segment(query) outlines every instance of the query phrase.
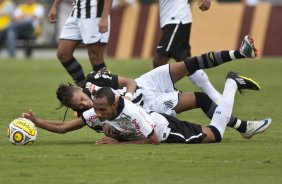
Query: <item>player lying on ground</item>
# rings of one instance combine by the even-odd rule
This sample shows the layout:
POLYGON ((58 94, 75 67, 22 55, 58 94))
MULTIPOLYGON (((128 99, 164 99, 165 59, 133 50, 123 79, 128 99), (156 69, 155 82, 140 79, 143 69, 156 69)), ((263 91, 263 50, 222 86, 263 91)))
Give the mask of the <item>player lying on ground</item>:
MULTIPOLYGON (((84 89, 74 87, 66 85, 61 85, 57 91, 57 96, 62 104, 77 111, 81 114, 93 106, 92 98, 95 91, 104 86, 108 86, 118 90, 114 92, 120 95, 125 95, 126 98, 131 98, 132 102, 142 105, 147 112, 154 111, 159 113, 163 113, 174 116, 177 113, 197 108, 201 108, 206 115, 211 119, 214 111, 217 106, 206 94, 197 92, 187 92, 181 93, 174 88, 174 84, 188 73, 189 68, 185 66, 185 62, 180 63, 176 63, 159 67, 141 76, 135 80, 128 78, 109 74, 103 71, 95 72, 91 73, 87 78, 86 88, 84 89), (121 90, 117 88, 124 86, 128 87, 121 90)), ((264 125, 264 120, 258 121, 245 121, 232 116, 228 125, 228 126, 238 130, 242 135, 243 137, 248 138, 252 136, 253 132, 256 128, 264 125)), ((217 55, 218 60, 227 61, 231 58, 223 55, 235 52, 237 56, 242 53, 250 55, 252 54, 248 52, 256 52, 255 48, 249 43, 249 39, 245 39, 242 45, 241 51, 224 51, 202 55, 202 58, 213 55, 217 55)), ((94 111, 90 111, 82 116, 86 121, 93 116, 94 111)), ((192 63, 197 62, 198 57, 188 61, 192 63)), ((204 82, 209 84, 209 81, 204 82)))
MULTIPOLYGON (((242 76, 238 76, 235 72, 229 72, 227 78, 221 100, 214 113, 213 117, 209 126, 204 126, 180 120, 172 116, 164 114, 160 114, 155 112, 150 113, 146 113, 144 109, 128 100, 127 100, 115 95, 109 87, 104 87, 98 90, 94 95, 93 106, 96 112, 96 116, 100 121, 105 122, 105 127, 104 131, 111 137, 106 137, 96 142, 96 144, 159 144, 160 142, 175 143, 206 143, 221 142, 227 124, 231 116, 236 91, 245 89, 256 90, 260 90, 259 84, 250 79, 242 76)), ((270 124, 271 119, 265 119, 265 124, 270 124)))
MULTIPOLYGON (((54 132, 59 133, 64 133, 81 128, 86 124, 91 128, 95 130, 101 130, 101 126, 96 121, 94 109, 90 109, 82 114, 82 117, 78 118, 78 119, 66 122, 57 121, 49 120, 45 120, 35 117, 31 111, 26 114, 27 118, 31 118, 31 120, 36 121, 38 127, 54 132)), ((64 93, 59 96, 59 98, 63 104, 70 107, 74 109, 78 108, 81 109, 86 109, 91 108, 93 103, 91 99, 84 93, 80 90, 73 87, 68 87, 64 93)), ((250 121, 246 122, 235 118, 230 118, 229 126, 236 128, 240 131, 245 138, 249 138, 255 134, 259 133, 266 129, 269 124, 264 121, 265 120, 259 121, 250 121)), ((212 115, 215 109, 216 105, 212 103, 210 99, 206 98, 200 102, 196 102, 196 98, 192 100, 194 106, 200 107, 212 117, 212 115), (209 103, 210 104, 206 106, 205 103, 209 103), (210 101, 205 101, 205 100, 209 100, 210 101)), ((182 65, 184 69, 176 67, 171 67, 172 66, 179 66, 179 63, 175 63, 170 65, 170 70, 174 68, 182 70, 187 73, 186 64, 182 65)), ((200 97, 205 95, 203 93, 200 97)), ((174 93, 178 95, 180 93, 174 93)), ((193 59, 191 62, 194 63, 193 59)), ((174 107, 171 108, 174 110, 174 107)))

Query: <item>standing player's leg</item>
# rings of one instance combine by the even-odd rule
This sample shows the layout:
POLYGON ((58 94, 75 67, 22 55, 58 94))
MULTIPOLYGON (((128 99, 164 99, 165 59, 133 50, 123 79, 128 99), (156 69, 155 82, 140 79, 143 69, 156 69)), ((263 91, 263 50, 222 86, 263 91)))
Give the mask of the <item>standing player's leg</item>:
POLYGON ((83 34, 82 35, 83 40, 86 45, 91 65, 92 65, 93 71, 98 71, 103 68, 107 68, 104 59, 104 54, 105 48, 109 40, 110 26, 110 19, 108 16, 108 28, 106 32, 101 33, 99 30, 99 26, 101 19, 102 18, 94 18, 86 20, 82 20, 81 22, 82 24, 80 29, 83 34))
POLYGON ((60 35, 59 44, 58 42, 57 56, 59 60, 62 64, 63 66, 75 82, 77 85, 81 85, 83 82, 85 78, 84 73, 82 67, 73 55, 74 51, 77 47, 82 41, 83 40, 81 34, 79 27, 79 19, 78 19, 74 17, 68 17, 65 22, 62 28, 60 35))
POLYGON ((85 47, 87 47, 87 49, 89 57, 93 70, 94 71, 98 71, 103 68, 107 68, 106 67, 104 59, 104 52, 106 45, 105 43, 101 43, 100 42, 93 44, 89 44, 85 47))
MULTIPOLYGON (((166 24, 162 29, 162 34, 156 49, 153 60, 153 67, 156 68, 163 65, 167 64, 172 56, 171 54, 171 50, 172 48, 176 49, 174 43, 175 45, 175 36, 181 26, 180 24, 166 24)), ((186 33, 185 35, 182 36, 186 36, 186 33)))
POLYGON ((80 40, 72 40, 60 39, 58 44, 57 55, 58 59, 77 85, 81 85, 85 78, 84 73, 82 67, 73 55, 74 51, 81 42, 80 40))

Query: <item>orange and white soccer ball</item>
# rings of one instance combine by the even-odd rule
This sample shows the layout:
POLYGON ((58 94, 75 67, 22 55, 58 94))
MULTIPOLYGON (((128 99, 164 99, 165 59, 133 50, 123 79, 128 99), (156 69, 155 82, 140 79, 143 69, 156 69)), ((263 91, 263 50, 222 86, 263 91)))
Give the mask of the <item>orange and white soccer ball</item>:
POLYGON ((37 129, 33 122, 28 119, 24 118, 17 118, 11 122, 8 128, 8 138, 11 143, 17 145, 32 145, 35 140, 36 140, 37 134, 37 129))

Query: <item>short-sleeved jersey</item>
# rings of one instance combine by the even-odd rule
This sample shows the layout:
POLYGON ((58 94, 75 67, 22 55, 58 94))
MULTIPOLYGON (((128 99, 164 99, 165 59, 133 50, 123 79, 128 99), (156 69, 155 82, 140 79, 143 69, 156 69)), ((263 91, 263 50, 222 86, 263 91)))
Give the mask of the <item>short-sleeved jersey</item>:
POLYGON ((190 7, 189 0, 159 0, 160 12, 160 22, 161 28, 168 24, 179 24, 181 21, 183 25, 184 24, 191 23, 192 21, 192 16, 190 7))
POLYGON ((164 141, 169 134, 170 130, 167 119, 158 113, 154 113, 148 114, 144 109, 128 100, 124 100, 123 98, 120 98, 118 107, 120 112, 118 116, 114 120, 101 122, 97 118, 94 109, 91 109, 83 113, 82 116, 83 121, 91 128, 95 130, 100 126, 110 126, 113 133, 118 140, 129 141, 135 140, 139 140, 145 138, 149 138, 155 131, 160 141, 164 141))
POLYGON ((104 4, 104 0, 74 0, 73 4, 73 8, 71 14, 72 17, 83 18, 90 18, 101 17, 103 10, 104 4))

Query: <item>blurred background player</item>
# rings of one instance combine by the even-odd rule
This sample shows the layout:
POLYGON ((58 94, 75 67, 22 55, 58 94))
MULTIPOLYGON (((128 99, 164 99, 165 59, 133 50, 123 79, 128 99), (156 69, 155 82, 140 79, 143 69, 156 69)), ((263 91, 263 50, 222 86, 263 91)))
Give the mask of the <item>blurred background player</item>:
MULTIPOLYGON (((187 57, 191 57, 190 37, 192 22, 192 14, 191 12, 190 1, 184 0, 159 0, 160 14, 160 24, 162 31, 162 35, 155 52, 153 60, 153 64, 154 68, 166 64, 172 57, 177 62, 183 61, 187 57)), ((189 77, 192 82, 198 87, 204 91, 214 102, 218 103, 220 99, 221 95, 211 84, 206 74, 203 70, 199 70, 194 74, 189 77)), ((210 8, 210 0, 198 0, 199 10, 205 11, 210 8)))
POLYGON ((5 41, 7 29, 11 22, 11 18, 15 7, 14 3, 10 0, 0 0, 0 48, 5 41))
MULTIPOLYGON (((57 52, 57 56, 60 61, 77 85, 82 85, 84 81, 85 77, 82 67, 74 56, 74 50, 78 47, 81 42, 86 45, 90 61, 94 71, 97 71, 101 69, 106 67, 104 60, 104 52, 106 44, 108 43, 110 30, 110 12, 112 4, 112 0, 80 0, 78 1, 74 1, 72 10, 63 27, 60 35, 57 52)), ((49 20, 52 24, 56 22, 57 13, 57 9, 61 1, 62 0, 55 0, 52 6, 48 15, 49 20)))
POLYGON ((19 39, 30 39, 34 38, 40 34, 42 30, 41 25, 40 25, 43 19, 44 15, 44 10, 45 12, 43 5, 40 4, 35 1, 37 0, 26 0, 25 3, 21 4, 18 5, 14 12, 12 22, 7 29, 6 40, 6 42, 10 57, 15 57, 16 53, 16 40, 19 39))

